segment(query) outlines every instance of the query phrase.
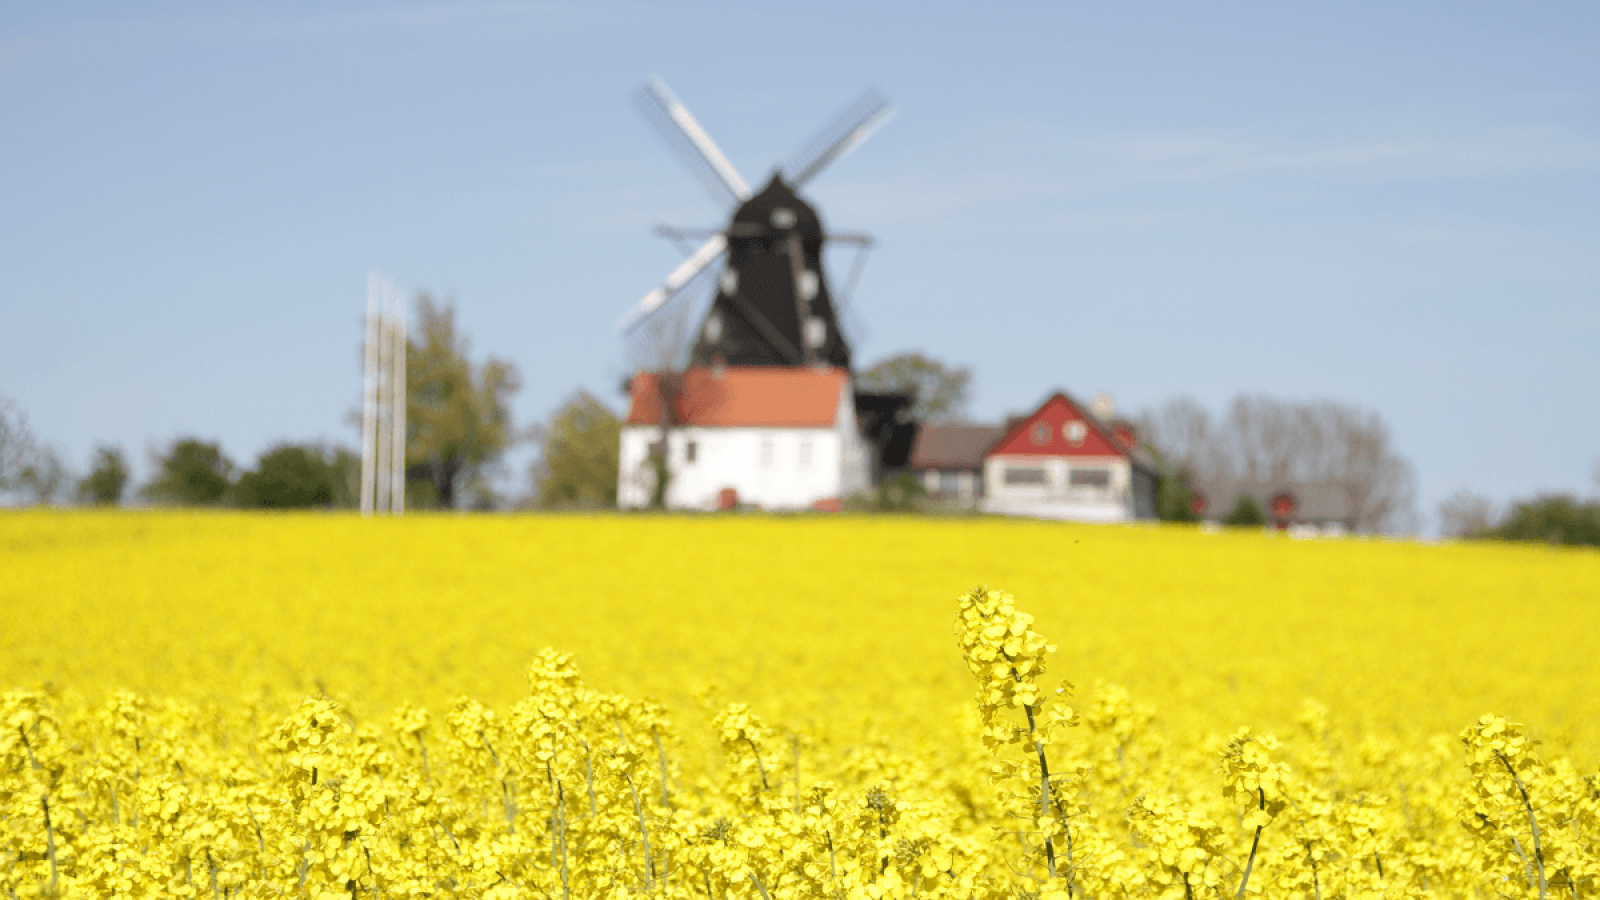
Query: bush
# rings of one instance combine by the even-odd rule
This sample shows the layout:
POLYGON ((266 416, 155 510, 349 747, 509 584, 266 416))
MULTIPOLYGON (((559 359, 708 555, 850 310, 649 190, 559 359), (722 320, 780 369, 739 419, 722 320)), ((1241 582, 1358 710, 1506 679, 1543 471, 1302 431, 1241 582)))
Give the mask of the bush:
POLYGON ((121 449, 116 447, 102 446, 96 448, 93 470, 79 483, 79 495, 82 502, 103 506, 114 506, 120 503, 130 476, 128 465, 121 449))
POLYGON ((145 496, 158 503, 167 503, 184 506, 207 506, 220 504, 231 489, 232 465, 216 442, 204 442, 195 438, 180 438, 171 445, 165 455, 158 460, 160 472, 156 479, 144 488, 145 496))
POLYGON ((1581 503, 1569 495, 1546 495, 1514 506, 1503 522, 1492 531, 1493 535, 1507 540, 1542 541, 1553 544, 1600 546, 1600 502, 1581 503))
POLYGON ((1233 526, 1263 526, 1267 524, 1267 519, 1258 501, 1253 496, 1241 492, 1233 509, 1227 517, 1223 520, 1223 524, 1233 526))
POLYGON ((264 452, 258 460, 256 469, 241 476, 234 490, 234 499, 240 507, 279 509, 333 506, 338 485, 334 466, 319 450, 298 445, 280 444, 264 452))

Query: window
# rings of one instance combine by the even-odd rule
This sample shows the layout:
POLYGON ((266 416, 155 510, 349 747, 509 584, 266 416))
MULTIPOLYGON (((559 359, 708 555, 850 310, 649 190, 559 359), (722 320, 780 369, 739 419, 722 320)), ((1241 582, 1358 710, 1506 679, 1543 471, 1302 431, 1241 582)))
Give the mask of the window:
POLYGON ((685 448, 685 463, 692 463, 696 461, 697 455, 697 442, 692 440, 686 443, 685 448))
POLYGON ((1073 467, 1069 474, 1069 485, 1073 487, 1085 487, 1104 488, 1110 486, 1110 470, 1106 468, 1085 468, 1073 467))
POLYGON ((1069 444, 1075 447, 1083 444, 1087 434, 1087 426, 1082 420, 1074 420, 1063 424, 1063 434, 1069 444))
POLYGON ((1050 437, 1050 427, 1048 423, 1041 422, 1034 424, 1030 430, 1030 442, 1035 445, 1044 445, 1049 443, 1050 437))
POLYGON ((940 470, 938 494, 947 497, 955 497, 960 495, 960 473, 956 470, 940 470))
POLYGON ((647 450, 647 457, 654 458, 661 456, 664 451, 664 442, 660 440, 656 440, 649 444, 647 450))
POLYGON ((799 468, 809 468, 812 461, 812 448, 811 439, 807 438, 802 438, 798 446, 797 460, 799 468))
POLYGON ((1009 466, 1005 469, 1003 479, 1006 485, 1043 485, 1047 483, 1046 470, 1041 467, 1023 467, 1009 466))
POLYGON ((775 461, 775 447, 773 438, 767 437, 762 439, 759 452, 759 461, 762 468, 769 468, 773 466, 775 461))

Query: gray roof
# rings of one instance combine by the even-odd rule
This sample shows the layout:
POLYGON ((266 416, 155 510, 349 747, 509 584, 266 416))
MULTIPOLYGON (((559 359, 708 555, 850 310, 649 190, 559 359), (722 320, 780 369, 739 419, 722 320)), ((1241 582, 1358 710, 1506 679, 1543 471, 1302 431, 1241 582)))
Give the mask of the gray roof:
POLYGON ((1347 496, 1338 485, 1331 483, 1256 482, 1218 479, 1199 479, 1192 485, 1206 497, 1207 506, 1201 517, 1209 519, 1221 519, 1229 516, 1240 493, 1248 493, 1258 501, 1264 513, 1271 519, 1270 503, 1273 497, 1282 492, 1287 492, 1295 498, 1296 510, 1291 519, 1295 522, 1324 524, 1337 521, 1353 528, 1352 516, 1347 496))
POLYGON ((967 425, 923 425, 919 429, 910 457, 910 466, 915 469, 982 469, 987 450, 1005 434, 1005 429, 997 426, 967 425))

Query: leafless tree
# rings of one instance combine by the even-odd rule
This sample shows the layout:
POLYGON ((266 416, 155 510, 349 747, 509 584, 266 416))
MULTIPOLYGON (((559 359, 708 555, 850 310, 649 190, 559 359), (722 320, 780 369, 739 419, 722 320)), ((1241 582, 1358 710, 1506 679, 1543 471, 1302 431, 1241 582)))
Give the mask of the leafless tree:
POLYGON ((1460 488, 1439 504, 1440 534, 1452 537, 1466 537, 1486 532, 1494 525, 1494 504, 1489 498, 1465 488, 1460 488))
POLYGON ((631 339, 628 352, 634 374, 649 374, 648 384, 658 408, 659 439, 652 446, 645 471, 628 473, 629 477, 643 479, 649 486, 651 508, 665 508, 667 493, 673 473, 669 450, 674 432, 681 427, 686 417, 682 402, 686 376, 693 340, 689 305, 678 301, 662 309, 644 323, 631 339))
POLYGON ((1376 413, 1328 400, 1288 401, 1261 394, 1245 394, 1234 398, 1221 422, 1214 422, 1209 412, 1190 396, 1173 399, 1140 417, 1141 431, 1172 466, 1187 472, 1201 486, 1227 486, 1229 495, 1238 490, 1302 490, 1313 488, 1334 493, 1344 509, 1344 518, 1364 532, 1409 524, 1414 498, 1413 476, 1409 464, 1394 452, 1387 427, 1376 413))
POLYGON ((25 414, 6 396, 0 394, 0 495, 13 493, 25 504, 49 504, 65 498, 65 490, 72 478, 59 450, 51 444, 39 440, 32 431, 25 414))
POLYGON ((1137 427, 1147 442, 1156 447, 1166 461, 1176 469, 1194 474, 1218 469, 1216 430, 1210 413, 1190 396, 1180 396, 1138 416, 1137 427))
POLYGON ((10 398, 0 394, 0 493, 19 486, 22 473, 33 455, 36 441, 28 424, 26 416, 10 398))

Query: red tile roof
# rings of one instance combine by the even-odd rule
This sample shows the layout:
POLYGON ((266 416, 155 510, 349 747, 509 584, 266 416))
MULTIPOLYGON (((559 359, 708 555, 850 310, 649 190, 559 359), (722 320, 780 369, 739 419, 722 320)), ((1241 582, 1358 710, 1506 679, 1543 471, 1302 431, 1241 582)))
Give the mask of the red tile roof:
MULTIPOLYGON (((678 405, 681 425, 709 427, 808 427, 825 428, 835 426, 841 391, 847 387, 848 375, 845 369, 773 367, 726 367, 718 371, 701 367, 684 372, 684 386, 678 405)), ((656 373, 639 373, 630 382, 631 399, 627 425, 658 425, 662 420, 656 373)))

